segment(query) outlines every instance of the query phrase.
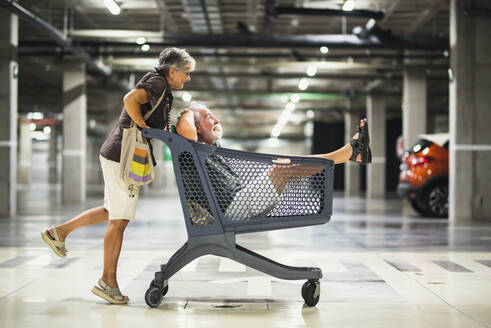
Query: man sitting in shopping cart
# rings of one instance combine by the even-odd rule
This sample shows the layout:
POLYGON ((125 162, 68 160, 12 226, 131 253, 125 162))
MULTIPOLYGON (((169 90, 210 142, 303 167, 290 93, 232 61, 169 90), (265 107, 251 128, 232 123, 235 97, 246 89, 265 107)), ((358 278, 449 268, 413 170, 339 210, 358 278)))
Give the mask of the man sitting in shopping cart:
MULTIPOLYGON (((253 217, 265 216, 280 199, 288 188, 288 184, 292 179, 310 176, 316 173, 316 168, 311 165, 301 165, 297 164, 289 165, 290 160, 286 158, 280 158, 275 161, 277 165, 273 165, 254 181, 245 184, 240 177, 230 166, 222 156, 214 156, 207 161, 208 170, 213 171, 214 175, 220 177, 220 189, 228 194, 229 201, 222 209, 228 217, 238 219, 253 217), (258 206, 257 202, 249 204, 243 200, 248 199, 259 188, 270 191, 267 201, 258 206)), ((205 105, 196 103, 192 105, 181 113, 176 128, 178 134, 193 141, 211 145, 220 146, 219 141, 222 136, 222 127, 219 121, 205 105)), ((371 151, 369 143, 369 134, 366 119, 362 119, 353 138, 347 144, 333 152, 324 154, 306 155, 307 156, 329 159, 338 164, 353 161, 362 164, 371 164, 371 151)))

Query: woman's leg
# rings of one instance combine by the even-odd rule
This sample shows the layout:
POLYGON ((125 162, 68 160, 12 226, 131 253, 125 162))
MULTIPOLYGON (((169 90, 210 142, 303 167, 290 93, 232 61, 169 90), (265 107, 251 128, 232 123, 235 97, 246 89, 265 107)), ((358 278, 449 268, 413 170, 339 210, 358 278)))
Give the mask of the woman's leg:
POLYGON ((115 220, 110 220, 107 228, 104 240, 104 268, 102 276, 102 280, 112 288, 118 288, 117 277, 117 264, 119 259, 123 238, 123 234, 126 227, 130 220, 122 219, 117 219, 115 220))
MULTIPOLYGON (((65 241, 66 237, 73 231, 81 227, 82 227, 108 221, 109 215, 106 209, 102 206, 90 209, 84 212, 72 219, 62 224, 55 227, 59 237, 60 241, 65 241)), ((54 238, 54 234, 52 230, 53 229, 49 229, 49 233, 52 238, 54 238)))

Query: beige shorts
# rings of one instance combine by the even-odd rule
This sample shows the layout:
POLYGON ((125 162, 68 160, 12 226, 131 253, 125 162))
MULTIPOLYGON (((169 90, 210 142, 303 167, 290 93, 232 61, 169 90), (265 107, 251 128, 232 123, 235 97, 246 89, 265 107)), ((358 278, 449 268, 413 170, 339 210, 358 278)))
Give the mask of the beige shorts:
POLYGON ((120 178, 120 163, 109 160, 99 155, 105 184, 104 191, 104 203, 103 207, 109 212, 109 220, 121 219, 134 220, 139 194, 139 187, 137 186, 129 185, 120 178))

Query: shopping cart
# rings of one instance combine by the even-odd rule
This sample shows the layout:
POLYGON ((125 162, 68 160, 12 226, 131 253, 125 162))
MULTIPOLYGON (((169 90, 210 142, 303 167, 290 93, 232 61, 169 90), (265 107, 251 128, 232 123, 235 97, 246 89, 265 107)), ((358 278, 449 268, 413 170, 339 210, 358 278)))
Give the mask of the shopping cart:
POLYGON ((320 290, 321 269, 313 267, 292 267, 275 262, 236 244, 235 238, 236 234, 323 224, 329 222, 332 211, 332 198, 334 163, 330 160, 308 157, 285 156, 247 152, 206 145, 190 141, 176 134, 157 129, 143 129, 143 136, 162 140, 171 150, 176 178, 188 236, 188 240, 170 259, 156 274, 144 296, 148 307, 158 307, 168 290, 168 280, 185 265, 202 255, 213 255, 225 257, 280 279, 295 280, 307 279, 302 288, 302 297, 307 305, 315 306, 319 300, 320 290), (281 193, 271 188, 270 180, 273 175, 282 184, 281 193), (235 187, 240 191, 235 194, 230 193, 235 187), (241 186, 233 186, 238 182, 241 186))

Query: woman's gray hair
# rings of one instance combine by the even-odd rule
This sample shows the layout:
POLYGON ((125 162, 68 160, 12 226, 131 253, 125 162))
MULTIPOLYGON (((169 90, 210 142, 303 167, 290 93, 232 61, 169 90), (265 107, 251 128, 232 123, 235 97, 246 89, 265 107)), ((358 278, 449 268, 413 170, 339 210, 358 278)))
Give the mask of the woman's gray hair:
POLYGON ((183 69, 189 66, 189 70, 193 71, 195 67, 195 61, 185 49, 172 47, 165 49, 160 53, 157 66, 155 66, 155 70, 164 76, 168 76, 168 72, 171 67, 179 69, 183 69))

